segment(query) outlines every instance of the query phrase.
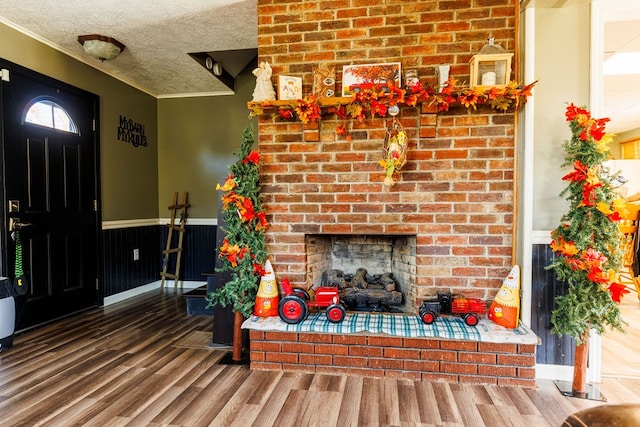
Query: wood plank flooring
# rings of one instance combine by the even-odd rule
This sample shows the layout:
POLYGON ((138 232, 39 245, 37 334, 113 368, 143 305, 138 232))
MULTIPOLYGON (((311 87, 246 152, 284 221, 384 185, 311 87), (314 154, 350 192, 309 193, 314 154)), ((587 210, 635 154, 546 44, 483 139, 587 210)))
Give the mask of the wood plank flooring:
MULTIPOLYGON (((595 401, 562 397, 551 381, 540 381, 537 389, 506 388, 487 386, 339 376, 335 375, 253 371, 244 366, 218 364, 226 350, 193 347, 193 331, 211 331, 211 318, 186 315, 185 299, 171 290, 157 290, 102 309, 93 310, 17 336, 12 349, 0 354, 0 426, 11 426, 282 426, 559 426, 566 416, 580 409, 601 404, 595 401)), ((606 378, 600 388, 610 403, 640 402, 640 380, 625 378, 606 378)))
POLYGON ((602 374, 604 377, 625 378, 633 378, 640 379, 640 302, 635 290, 623 297, 620 306, 623 319, 628 323, 624 333, 616 331, 608 331, 602 335, 602 374))

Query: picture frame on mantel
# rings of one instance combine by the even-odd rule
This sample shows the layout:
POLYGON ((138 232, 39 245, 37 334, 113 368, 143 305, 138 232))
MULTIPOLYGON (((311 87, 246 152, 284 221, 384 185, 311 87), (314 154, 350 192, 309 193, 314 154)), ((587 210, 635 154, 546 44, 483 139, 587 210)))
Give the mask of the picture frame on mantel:
POLYGON ((342 89, 342 96, 344 97, 353 95, 357 89, 357 86, 362 84, 371 83, 378 85, 383 85, 388 82, 392 82, 395 87, 401 87, 401 62, 395 62, 393 63, 365 64, 349 65, 343 66, 342 89))
POLYGON ((278 100, 296 100, 302 98, 302 78, 293 76, 282 76, 282 75, 278 77, 278 100))

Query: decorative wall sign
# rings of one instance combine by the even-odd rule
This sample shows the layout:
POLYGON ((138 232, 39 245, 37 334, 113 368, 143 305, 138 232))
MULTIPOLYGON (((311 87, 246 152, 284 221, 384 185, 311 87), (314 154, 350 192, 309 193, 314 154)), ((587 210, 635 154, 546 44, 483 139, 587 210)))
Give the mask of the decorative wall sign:
POLYGON ((318 67, 313 70, 314 81, 313 86, 313 95, 321 98, 332 97, 335 95, 336 76, 335 71, 335 67, 322 62, 318 67))
POLYGON ((135 147, 141 146, 143 147, 147 147, 147 138, 145 134, 145 126, 121 115, 119 121, 119 125, 117 131, 118 136, 117 137, 118 140, 130 143, 135 147))
POLYGON ((401 87, 401 63, 365 64, 343 66, 343 80, 342 97, 352 96, 358 84, 373 84, 383 86, 391 82, 396 87, 401 87))

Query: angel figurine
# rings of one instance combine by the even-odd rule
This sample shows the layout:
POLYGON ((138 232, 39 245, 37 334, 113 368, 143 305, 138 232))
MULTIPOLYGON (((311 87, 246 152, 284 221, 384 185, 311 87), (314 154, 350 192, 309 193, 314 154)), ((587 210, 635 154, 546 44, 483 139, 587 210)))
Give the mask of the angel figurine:
POLYGON ((268 62, 260 62, 259 67, 254 69, 252 73, 256 78, 256 85, 253 94, 253 102, 271 101, 276 99, 276 95, 271 80, 272 70, 268 62))

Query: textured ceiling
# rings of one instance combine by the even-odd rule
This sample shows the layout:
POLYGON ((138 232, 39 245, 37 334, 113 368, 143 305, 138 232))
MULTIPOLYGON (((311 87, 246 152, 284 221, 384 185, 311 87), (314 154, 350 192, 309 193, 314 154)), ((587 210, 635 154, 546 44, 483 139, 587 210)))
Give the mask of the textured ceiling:
POLYGON ((0 0, 0 21, 129 84, 157 97, 190 96, 206 94, 229 94, 231 90, 192 58, 189 53, 237 50, 257 48, 257 0, 4 0, 0 0), (78 42, 77 37, 85 34, 99 34, 115 38, 127 47, 117 59, 102 62, 89 57, 78 42))

